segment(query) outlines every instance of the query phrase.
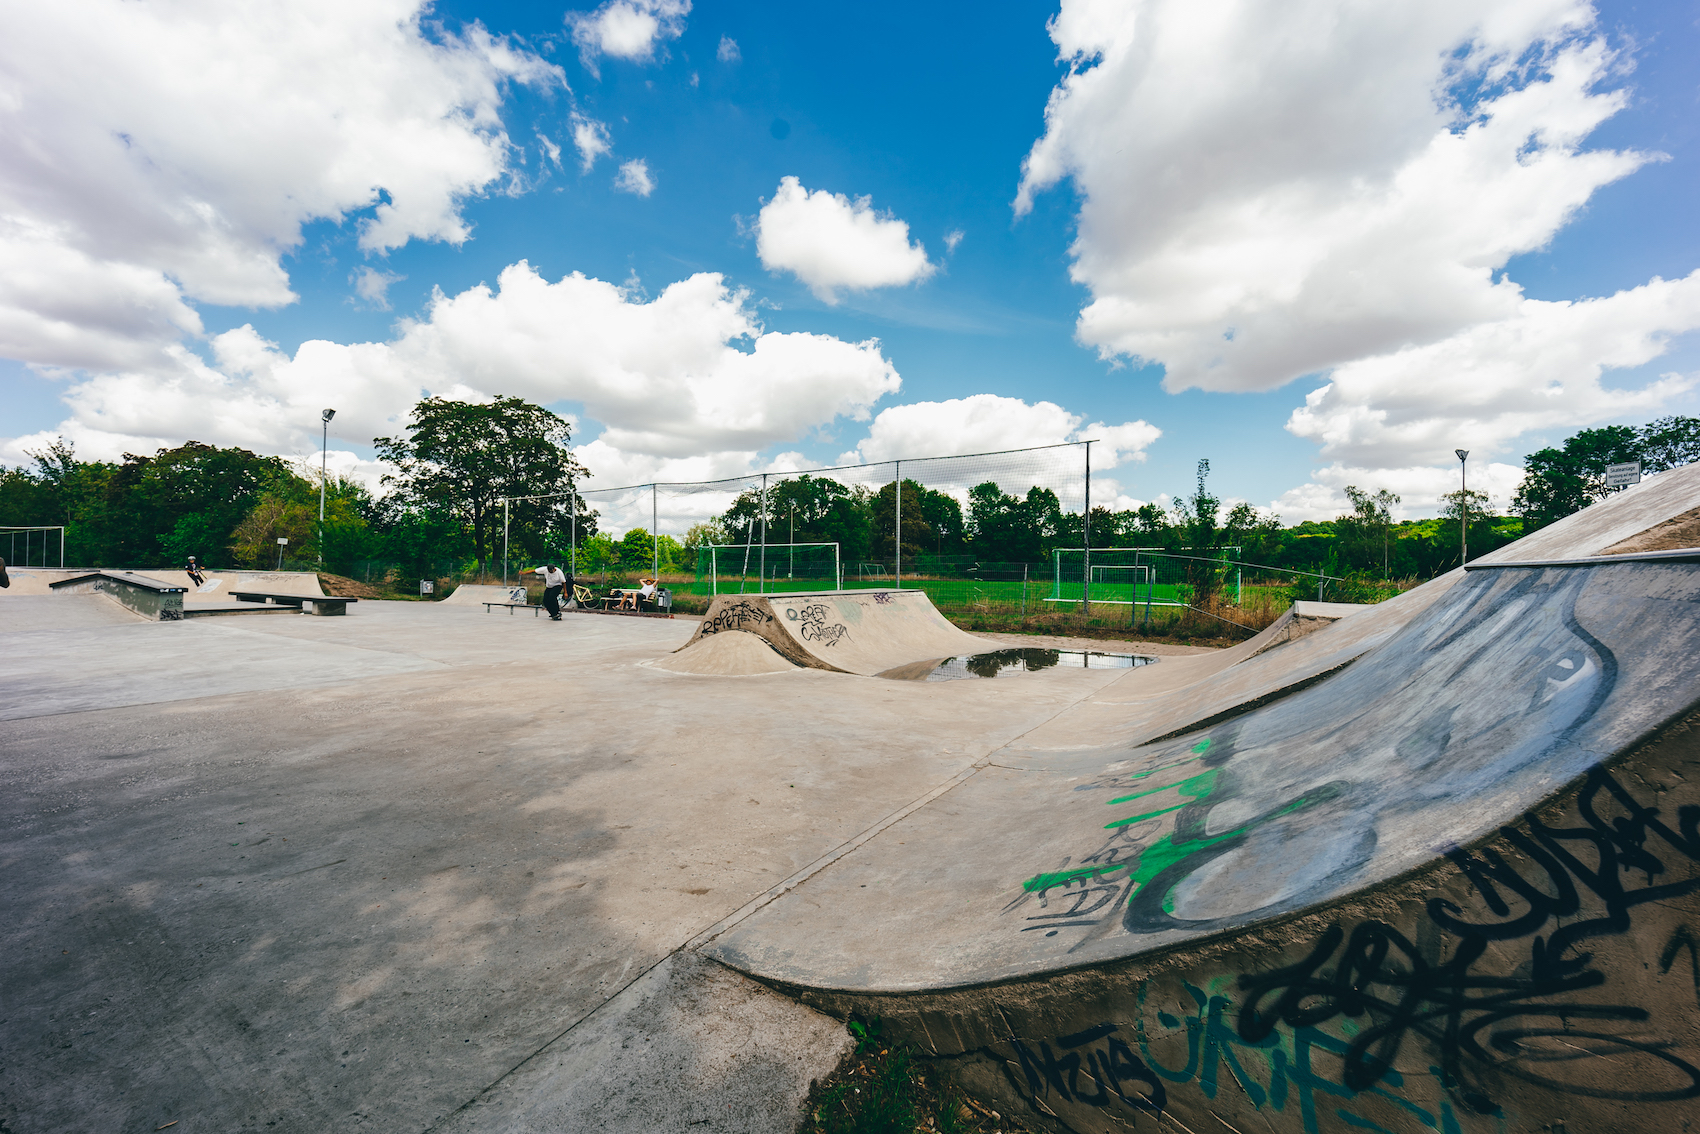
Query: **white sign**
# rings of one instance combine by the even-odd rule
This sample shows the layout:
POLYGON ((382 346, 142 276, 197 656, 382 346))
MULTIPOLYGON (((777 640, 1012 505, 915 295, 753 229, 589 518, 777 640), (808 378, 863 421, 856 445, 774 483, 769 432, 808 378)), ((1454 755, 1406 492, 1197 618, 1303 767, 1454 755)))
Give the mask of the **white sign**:
POLYGON ((1607 487, 1619 487, 1637 484, 1641 482, 1641 465, 1639 461, 1607 465, 1606 478, 1607 487))
POLYGON ((430 580, 421 580, 419 594, 424 595, 434 593, 434 582, 430 580))

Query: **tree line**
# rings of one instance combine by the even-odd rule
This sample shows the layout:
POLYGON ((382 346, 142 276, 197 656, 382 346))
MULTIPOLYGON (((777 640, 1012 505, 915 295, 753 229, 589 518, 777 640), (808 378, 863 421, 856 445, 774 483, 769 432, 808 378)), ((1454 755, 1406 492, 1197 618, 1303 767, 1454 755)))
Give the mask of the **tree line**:
MULTIPOLYGON (((216 566, 260 568, 277 564, 279 537, 288 539, 284 560, 346 571, 359 561, 389 562, 402 577, 429 577, 445 560, 496 571, 504 554, 502 498, 508 497, 507 552, 513 561, 565 560, 575 540, 580 571, 638 571, 659 559, 664 569, 692 570, 701 545, 760 541, 764 498, 753 489, 679 540, 638 527, 616 538, 575 489, 589 473, 570 454, 571 424, 542 406, 500 396, 487 404, 428 397, 417 404, 402 434, 374 439, 375 452, 392 467, 376 495, 354 480, 332 477, 325 486, 325 520, 320 524, 318 472, 274 456, 192 442, 115 462, 83 461, 63 439, 32 455, 32 466, 0 469, 0 516, 7 525, 65 526, 67 562, 82 566, 175 567, 192 554, 216 566)), ((1093 547, 1140 547, 1174 552, 1234 546, 1246 562, 1337 576, 1428 577, 1458 565, 1465 536, 1472 559, 1606 497, 1605 466, 1637 459, 1652 474, 1700 459, 1700 418, 1671 416, 1647 424, 1585 430, 1527 457, 1522 485, 1503 512, 1480 491, 1449 493, 1439 518, 1394 522, 1399 496, 1347 487, 1350 510, 1333 519, 1288 525, 1244 503, 1227 506, 1208 488, 1209 461, 1200 461, 1193 491, 1166 508, 1153 503, 1123 512, 1095 506, 1090 518, 1093 547)), ((771 482, 765 500, 766 542, 838 543, 843 563, 890 562, 900 550, 908 572, 963 573, 1049 563, 1053 550, 1082 546, 1082 519, 1045 486, 1011 494, 991 480, 969 488, 965 500, 908 478, 902 482, 902 531, 897 532, 897 484, 867 487, 803 473, 771 482)))

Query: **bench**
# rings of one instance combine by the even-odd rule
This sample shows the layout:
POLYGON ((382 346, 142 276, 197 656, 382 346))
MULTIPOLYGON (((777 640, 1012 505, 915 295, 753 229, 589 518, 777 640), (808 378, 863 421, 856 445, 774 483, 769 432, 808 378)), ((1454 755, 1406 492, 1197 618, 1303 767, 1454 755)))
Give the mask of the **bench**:
POLYGON ((510 609, 510 616, 515 609, 531 609, 535 613, 544 609, 541 605, 525 603, 490 601, 481 603, 486 607, 487 614, 494 607, 506 607, 510 609))
POLYGON ((297 607, 304 613, 325 616, 346 614, 346 606, 359 599, 334 596, 316 596, 240 590, 227 592, 238 601, 297 607))

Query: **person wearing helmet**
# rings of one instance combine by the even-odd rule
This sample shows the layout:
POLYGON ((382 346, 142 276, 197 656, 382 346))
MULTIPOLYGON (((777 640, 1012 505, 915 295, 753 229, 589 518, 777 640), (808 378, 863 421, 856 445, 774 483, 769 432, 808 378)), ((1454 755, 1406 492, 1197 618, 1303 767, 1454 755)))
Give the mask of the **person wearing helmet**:
POLYGON ((197 588, 205 584, 205 575, 195 556, 188 556, 185 572, 197 588))

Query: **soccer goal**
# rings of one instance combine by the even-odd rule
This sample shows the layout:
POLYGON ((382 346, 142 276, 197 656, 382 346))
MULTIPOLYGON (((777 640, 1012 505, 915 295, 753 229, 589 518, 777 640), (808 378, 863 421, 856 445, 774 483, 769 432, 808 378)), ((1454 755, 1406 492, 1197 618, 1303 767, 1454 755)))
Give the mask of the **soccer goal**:
POLYGON ((60 567, 64 567, 65 530, 64 526, 0 526, 0 547, 4 548, 6 564, 21 567, 49 567, 56 556, 60 567))
POLYGON ((767 544, 708 544, 697 548, 697 594, 797 592, 844 589, 838 543, 771 543, 767 544))
MULTIPOLYGON (((1192 588, 1188 577, 1202 566, 1219 573, 1225 590, 1237 604, 1241 596, 1240 548, 1235 546, 1202 549, 1094 548, 1091 552, 1091 589, 1089 597, 1092 603, 1168 606, 1185 606, 1190 600, 1192 588)), ((1053 590, 1046 602, 1076 604, 1082 602, 1086 574, 1083 548, 1059 548, 1055 549, 1053 590)))

